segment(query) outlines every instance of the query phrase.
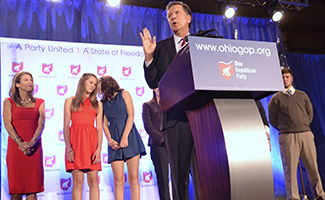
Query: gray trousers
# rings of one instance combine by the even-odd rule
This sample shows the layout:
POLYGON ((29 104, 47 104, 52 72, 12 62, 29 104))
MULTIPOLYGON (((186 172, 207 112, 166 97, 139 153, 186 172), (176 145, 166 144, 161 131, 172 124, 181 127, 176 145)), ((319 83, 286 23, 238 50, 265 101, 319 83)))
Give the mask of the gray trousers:
POLYGON ((313 190, 313 196, 316 198, 321 196, 321 197, 325 198, 325 194, 323 189, 320 176, 318 171, 316 150, 314 140, 314 134, 310 131, 305 132, 284 134, 279 134, 279 140, 281 156, 283 167, 285 179, 285 183, 287 199, 293 200, 296 199, 300 200, 297 181, 297 169, 299 160, 299 156, 300 157, 304 166, 307 170, 309 179, 313 190))

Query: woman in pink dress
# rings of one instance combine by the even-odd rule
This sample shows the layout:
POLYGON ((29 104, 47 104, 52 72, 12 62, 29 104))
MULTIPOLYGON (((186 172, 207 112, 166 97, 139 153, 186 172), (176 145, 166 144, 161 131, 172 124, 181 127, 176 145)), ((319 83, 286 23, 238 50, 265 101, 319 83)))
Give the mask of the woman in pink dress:
POLYGON ((44 180, 43 159, 41 139, 41 135, 44 128, 45 115, 44 112, 45 105, 43 99, 35 98, 33 96, 34 85, 32 73, 26 72, 19 72, 14 76, 9 94, 10 98, 5 99, 3 107, 3 116, 5 127, 9 135, 7 153, 7 164, 9 188, 9 193, 12 200, 21 200, 23 195, 26 195, 26 200, 33 200, 37 199, 36 194, 44 191, 44 180))
POLYGON ((103 112, 102 103, 97 101, 97 85, 98 81, 96 76, 90 73, 86 73, 79 79, 78 87, 75 96, 66 99, 64 107, 64 133, 66 148, 66 171, 72 174, 73 179, 72 200, 82 200, 82 191, 84 179, 84 173, 87 173, 87 180, 89 188, 89 200, 99 200, 98 173, 101 169, 101 162, 100 157, 101 153, 103 129, 102 131, 103 112), (96 128, 94 125, 96 121, 96 128))

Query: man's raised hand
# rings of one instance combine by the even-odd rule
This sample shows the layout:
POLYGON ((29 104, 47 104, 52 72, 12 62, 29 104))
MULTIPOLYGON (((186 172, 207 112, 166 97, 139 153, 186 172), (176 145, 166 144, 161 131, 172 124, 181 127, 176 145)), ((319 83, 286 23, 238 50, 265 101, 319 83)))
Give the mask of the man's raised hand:
POLYGON ((143 47, 145 56, 145 61, 148 62, 152 61, 153 57, 153 54, 156 47, 156 36, 152 37, 150 31, 146 28, 144 28, 142 32, 142 34, 140 31, 140 36, 142 40, 143 47))

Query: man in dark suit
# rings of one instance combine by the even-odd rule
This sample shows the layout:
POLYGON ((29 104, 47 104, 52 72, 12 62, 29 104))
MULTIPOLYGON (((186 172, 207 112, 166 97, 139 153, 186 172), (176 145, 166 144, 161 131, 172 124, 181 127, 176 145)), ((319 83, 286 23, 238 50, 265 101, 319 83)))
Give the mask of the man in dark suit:
MULTIPOLYGON (((140 35, 142 40, 145 57, 144 69, 145 73, 145 78, 150 88, 157 88, 159 82, 169 66, 176 54, 186 43, 185 37, 189 34, 189 29, 191 21, 191 10, 185 3, 178 1, 168 2, 166 7, 168 23, 174 34, 173 36, 157 43, 156 42, 156 37, 152 37, 148 29, 145 27, 140 35)), ((195 158, 193 138, 185 111, 181 108, 175 107, 163 114, 161 128, 165 135, 167 150, 171 168, 173 200, 184 199, 188 199, 188 191, 189 173, 191 165, 191 161, 193 157, 195 158)), ((194 173, 195 192, 198 198, 198 180, 197 173, 194 173)), ((196 165, 194 171, 196 171, 196 165)))
POLYGON ((163 133, 160 129, 161 117, 161 109, 159 103, 160 98, 159 97, 159 91, 157 87, 153 93, 153 99, 143 104, 142 116, 145 129, 149 136, 148 146, 149 145, 151 149, 150 155, 152 159, 157 177, 160 200, 170 200, 169 186, 168 167, 168 158, 166 146, 164 139, 163 133))

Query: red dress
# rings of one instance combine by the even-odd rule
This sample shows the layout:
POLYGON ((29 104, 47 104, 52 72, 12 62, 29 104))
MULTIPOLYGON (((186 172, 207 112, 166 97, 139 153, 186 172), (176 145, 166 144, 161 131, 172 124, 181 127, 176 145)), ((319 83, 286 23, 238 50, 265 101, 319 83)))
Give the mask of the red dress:
MULTIPOLYGON (((38 193, 44 191, 44 180, 43 161, 43 157, 41 139, 35 144, 33 153, 28 156, 19 150, 18 146, 9 136, 8 140, 7 157, 8 183, 9 181, 9 195, 16 194, 38 193)), ((35 106, 30 108, 17 106, 13 99, 9 98, 11 105, 12 124, 16 131, 23 141, 30 141, 34 135, 36 129, 38 125, 39 115, 39 107, 45 101, 36 97, 35 106)))
POLYGON ((84 103, 80 105, 81 109, 80 111, 71 112, 71 125, 69 129, 70 135, 70 142, 73 150, 75 154, 74 162, 70 162, 65 159, 66 171, 70 172, 75 169, 78 169, 83 171, 94 170, 101 170, 101 162, 96 164, 92 164, 91 156, 95 153, 98 145, 98 135, 97 130, 94 125, 95 120, 97 113, 97 109, 93 109, 89 98, 87 98, 84 103))

